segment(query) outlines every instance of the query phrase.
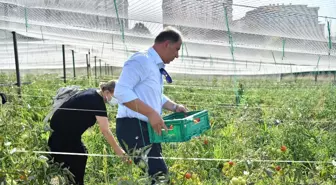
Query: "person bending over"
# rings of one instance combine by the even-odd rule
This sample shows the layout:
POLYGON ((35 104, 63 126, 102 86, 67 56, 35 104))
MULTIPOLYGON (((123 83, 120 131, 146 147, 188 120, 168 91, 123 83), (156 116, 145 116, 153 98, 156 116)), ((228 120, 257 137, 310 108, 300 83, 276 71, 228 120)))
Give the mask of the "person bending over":
MULTIPOLYGON (((60 107, 53 115, 50 122, 50 126, 53 131, 49 138, 48 142, 49 150, 52 152, 87 153, 88 153, 86 148, 81 139, 82 134, 89 128, 93 126, 97 121, 101 132, 113 149, 116 154, 126 160, 124 151, 117 143, 109 128, 109 123, 105 104, 115 105, 117 102, 113 95, 114 95, 115 81, 108 81, 110 82, 100 84, 100 89, 91 88, 83 91, 73 96, 60 107)), ((64 163, 64 167, 68 167, 70 172, 74 175, 74 183, 80 185, 84 184, 84 177, 87 160, 87 156, 81 155, 66 155, 52 154, 51 157, 55 160, 53 162, 64 163)))

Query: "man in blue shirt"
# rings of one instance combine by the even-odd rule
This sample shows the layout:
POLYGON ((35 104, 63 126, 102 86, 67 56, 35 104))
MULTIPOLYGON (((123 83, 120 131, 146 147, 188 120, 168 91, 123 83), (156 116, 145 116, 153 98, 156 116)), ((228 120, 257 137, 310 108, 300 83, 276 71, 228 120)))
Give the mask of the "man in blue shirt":
MULTIPOLYGON (((182 105, 176 104, 163 94, 163 75, 165 76, 168 83, 172 82, 170 76, 165 70, 165 65, 173 61, 178 55, 182 42, 182 36, 179 31, 171 27, 166 27, 155 39, 154 45, 144 52, 137 52, 126 61, 124 65, 114 92, 114 96, 118 99, 119 103, 116 124, 116 134, 120 144, 128 154, 132 155, 135 150, 140 149, 151 144, 151 148, 147 150, 149 159, 147 163, 148 169, 148 174, 155 179, 156 175, 164 174, 168 174, 168 169, 163 159, 158 159, 154 157, 162 157, 161 154, 162 151, 160 143, 150 143, 149 138, 147 124, 150 123, 155 132, 160 135, 162 130, 168 130, 161 116, 163 108, 167 110, 178 112, 187 112, 186 108, 182 105)), ((133 161, 138 164, 141 159, 133 161)))

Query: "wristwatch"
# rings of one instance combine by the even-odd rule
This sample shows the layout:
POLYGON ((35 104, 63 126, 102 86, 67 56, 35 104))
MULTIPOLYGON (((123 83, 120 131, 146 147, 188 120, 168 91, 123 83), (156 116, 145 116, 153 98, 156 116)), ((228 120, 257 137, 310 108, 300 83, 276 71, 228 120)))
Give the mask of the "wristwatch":
POLYGON ((177 106, 179 105, 175 104, 173 106, 173 112, 176 112, 177 106))

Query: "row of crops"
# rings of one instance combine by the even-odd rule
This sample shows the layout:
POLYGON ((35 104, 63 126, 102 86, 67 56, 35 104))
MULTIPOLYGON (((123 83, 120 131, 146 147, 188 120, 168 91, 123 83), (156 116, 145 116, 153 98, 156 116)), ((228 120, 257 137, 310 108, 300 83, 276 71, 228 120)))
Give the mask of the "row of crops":
MULTIPOLYGON (((332 162, 336 157, 336 87, 330 82, 318 83, 308 80, 287 81, 234 79, 238 81, 213 79, 209 80, 184 79, 174 80, 173 85, 165 85, 165 94, 175 101, 184 105, 190 110, 209 110, 211 129, 202 135, 184 143, 163 143, 163 154, 169 167, 171 177, 173 184, 251 184, 333 184, 336 180, 336 162, 332 162), (239 90, 239 102, 236 95, 239 90)), ((10 184, 66 184, 65 177, 69 172, 47 162, 47 154, 36 153, 32 151, 47 151, 47 141, 49 133, 42 121, 48 110, 57 89, 65 85, 61 79, 51 75, 25 75, 22 80, 32 84, 22 86, 20 99, 15 86, 0 86, 0 92, 7 94, 8 102, 0 107, 0 181, 10 184)), ((84 134, 83 140, 91 154, 111 155, 109 157, 95 156, 89 156, 85 177, 86 184, 144 184, 149 180, 139 167, 131 163, 125 163, 115 156, 108 144, 100 133, 99 127, 95 126, 84 134)), ((77 84, 83 87, 96 87, 99 80, 110 80, 112 76, 106 76, 96 81, 95 79, 79 78, 68 81, 67 85, 77 84)), ((115 134, 115 123, 116 107, 108 107, 111 129, 115 134)), ((15 75, 1 74, 0 83, 7 83, 15 80, 15 75)))

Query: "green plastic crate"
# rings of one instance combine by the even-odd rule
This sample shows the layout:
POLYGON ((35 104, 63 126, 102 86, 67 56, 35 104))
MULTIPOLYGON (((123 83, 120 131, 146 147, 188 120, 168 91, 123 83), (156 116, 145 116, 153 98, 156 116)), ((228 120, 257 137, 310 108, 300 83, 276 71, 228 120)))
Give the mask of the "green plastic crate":
POLYGON ((208 129, 210 129, 210 125, 209 120, 208 113, 207 109, 202 111, 191 111, 186 113, 173 113, 162 118, 168 128, 168 133, 163 129, 160 137, 153 129, 149 122, 148 124, 148 130, 151 143, 174 142, 184 142, 190 140, 193 136, 198 136, 208 129))

